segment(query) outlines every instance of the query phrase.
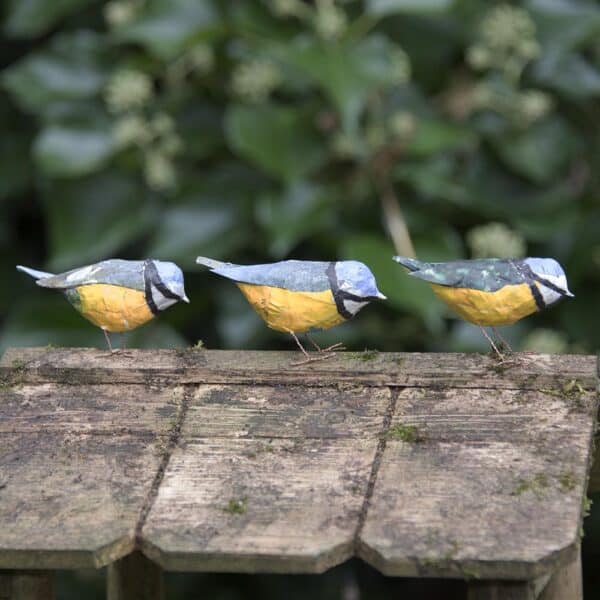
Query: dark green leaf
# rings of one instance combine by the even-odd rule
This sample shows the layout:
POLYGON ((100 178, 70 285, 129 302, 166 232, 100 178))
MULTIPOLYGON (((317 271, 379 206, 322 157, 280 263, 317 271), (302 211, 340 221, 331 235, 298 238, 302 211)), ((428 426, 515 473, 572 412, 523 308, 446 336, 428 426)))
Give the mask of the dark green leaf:
POLYGON ((161 59, 172 59, 184 50, 191 41, 214 35, 221 30, 222 25, 218 11, 214 3, 210 0, 150 0, 142 9, 135 20, 117 29, 115 33, 117 39, 140 43, 161 59))
POLYGON ((369 234, 348 236, 342 243, 343 258, 359 260, 367 264, 374 274, 379 288, 388 298, 388 302, 396 308, 409 311, 419 315, 427 325, 431 332, 440 332, 442 325, 442 304, 434 295, 429 286, 425 283, 408 276, 403 268, 391 259, 395 253, 392 244, 381 237, 369 234))
POLYGON ((557 47, 564 49, 575 48, 589 40, 597 39, 600 34, 600 8, 597 3, 568 0, 529 0, 526 5, 537 26, 537 36, 546 48, 557 47))
POLYGON ((533 65, 532 76, 537 83, 554 90, 569 98, 578 99, 586 99, 600 94, 600 71, 580 55, 574 52, 555 50, 549 50, 533 65))
POLYGON ((557 178, 573 158, 580 145, 574 133, 565 121, 557 117, 551 117, 540 122, 524 132, 508 134, 494 139, 493 144, 502 160, 516 172, 521 174, 538 183, 546 183, 557 178))
POLYGON ((35 141, 33 150, 36 163, 42 171, 49 175, 63 177, 75 177, 91 173, 101 168, 117 149, 110 131, 106 129, 84 128, 56 125, 50 125, 43 130, 35 141))
POLYGON ((270 241, 269 250, 274 257, 281 258, 285 256, 301 241, 310 236, 318 233, 332 224, 333 218, 333 205, 326 190, 318 186, 304 182, 298 182, 283 190, 279 193, 268 193, 259 198, 257 206, 257 218, 267 234, 270 241))
POLYGON ((344 128, 350 133, 356 132, 359 118, 368 97, 380 86, 398 83, 398 76, 393 66, 392 57, 395 45, 384 36, 377 34, 372 34, 358 43, 352 42, 328 42, 307 36, 299 36, 284 46, 274 46, 273 51, 280 60, 293 66, 315 81, 341 113, 344 128))
POLYGON ((195 257, 201 255, 224 257, 237 248, 246 241, 246 236, 237 226, 237 212, 235 204, 221 201, 218 197, 212 198, 191 195, 184 199, 185 204, 168 208, 161 217, 160 222, 147 250, 147 254, 160 259, 173 260, 185 268, 195 268, 195 257))
POLYGON ((416 130, 414 135, 406 145, 406 151, 409 155, 426 157, 432 154, 455 148, 473 146, 476 141, 476 136, 470 130, 465 127, 441 120, 424 118, 417 120, 416 130))
POLYGON ((101 36, 85 30, 56 36, 46 48, 32 53, 5 70, 2 77, 3 84, 12 94, 20 106, 27 111, 43 115, 52 109, 55 103, 67 100, 79 100, 91 98, 101 90, 104 84, 107 72, 106 67, 101 57, 102 47, 101 36))
POLYGON ((300 109, 270 104, 258 106, 232 105, 226 113, 225 126, 227 140, 232 149, 273 175, 287 181, 291 181, 301 178, 318 168, 323 162, 325 148, 315 131, 312 118, 300 109))
POLYGON ((126 244, 135 240, 150 229, 156 215, 153 204, 142 187, 124 176, 111 172, 72 182, 57 183, 49 187, 46 193, 46 207, 48 222, 48 233, 51 256, 50 262, 53 269, 63 270, 110 257, 126 244))
POLYGON ((93 0, 10 0, 5 22, 4 29, 8 35, 18 37, 34 37, 46 32, 62 18, 92 3, 93 0))
POLYGON ((435 13, 447 11, 452 5, 455 0, 367 0, 366 7, 368 13, 377 16, 385 16, 396 13, 435 13))

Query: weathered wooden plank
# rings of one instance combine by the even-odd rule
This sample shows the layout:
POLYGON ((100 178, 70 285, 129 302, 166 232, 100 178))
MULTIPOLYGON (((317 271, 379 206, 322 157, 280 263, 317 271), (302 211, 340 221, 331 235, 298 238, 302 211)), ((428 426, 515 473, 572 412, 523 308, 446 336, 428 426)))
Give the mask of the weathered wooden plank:
POLYGON ((190 406, 183 429, 180 447, 172 455, 155 503, 142 530, 142 550, 167 570, 223 571, 319 572, 350 558, 381 428, 391 397, 388 389, 370 390, 367 398, 361 398, 360 390, 353 387, 345 398, 336 388, 304 391, 287 387, 273 388, 234 386, 225 390, 209 388, 200 391, 190 406))
POLYGON ((35 570, 37 571, 14 571, 0 572, 0 600, 54 600, 54 573, 50 571, 35 570))
POLYGON ((207 438, 236 437, 254 439, 259 438, 303 438, 376 437, 381 429, 382 419, 390 400, 390 392, 385 388, 377 388, 346 384, 343 388, 336 386, 327 388, 321 387, 306 388, 302 386, 263 386, 223 385, 199 386, 188 411, 188 415, 183 430, 184 439, 203 437, 207 438))
POLYGON ((310 386, 318 386, 360 381, 361 385, 382 386, 445 386, 475 388, 516 388, 559 387, 571 381, 590 389, 596 385, 596 360, 594 356, 571 355, 545 355, 516 353, 509 362, 500 364, 492 356, 476 354, 427 354, 409 353, 343 352, 328 360, 297 367, 290 366, 297 357, 298 352, 161 350, 132 350, 126 355, 110 355, 104 351, 89 349, 67 349, 20 348, 7 350, 0 363, 0 377, 32 383, 66 381, 73 383, 137 383, 151 385, 169 385, 189 383, 275 385, 283 383, 310 386))
POLYGON ((564 398, 549 394, 538 395, 514 391, 405 389, 400 393, 359 546, 359 554, 385 574, 412 576, 474 577, 489 579, 532 579, 574 557, 577 550, 578 532, 597 403, 595 395, 586 393, 564 398))
POLYGON ((159 388, 139 385, 83 385, 75 387, 69 384, 48 383, 44 384, 18 384, 6 387, 2 393, 2 403, 0 407, 0 433, 36 433, 42 429, 46 432, 81 432, 103 435, 154 435, 175 419, 183 397, 183 386, 172 386, 159 388))
POLYGON ((583 600, 583 590, 581 556, 578 552, 575 559, 563 566, 558 568, 551 576, 548 583, 539 596, 538 600, 583 600))
POLYGON ((24 385, 13 383, 3 389, 0 395, 0 568, 74 568, 104 565, 127 554, 133 549, 138 519, 147 499, 162 461, 183 395, 182 388, 151 389, 146 386, 77 386, 56 384, 24 385))
POLYGON ((165 596, 163 570, 141 553, 137 551, 109 565, 107 577, 107 600, 163 600, 165 596))
POLYGON ((467 600, 536 600, 536 596, 533 582, 483 581, 472 581, 468 583, 467 600))

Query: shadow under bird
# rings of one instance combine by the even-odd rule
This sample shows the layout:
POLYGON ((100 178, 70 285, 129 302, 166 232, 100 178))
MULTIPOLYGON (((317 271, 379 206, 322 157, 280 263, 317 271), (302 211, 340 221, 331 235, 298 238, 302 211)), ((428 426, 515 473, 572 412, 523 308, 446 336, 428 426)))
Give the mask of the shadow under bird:
POLYGON ((53 274, 18 265, 17 269, 36 279, 37 285, 62 291, 73 306, 87 319, 103 330, 110 351, 114 352, 107 332, 123 332, 133 330, 154 318, 158 313, 179 301, 190 302, 185 293, 183 273, 175 263, 149 259, 142 261, 111 259, 58 274, 53 274))
POLYGON ((309 331, 328 329, 352 318, 372 300, 386 300, 385 296, 378 290, 374 276, 367 266, 360 262, 352 261, 327 262, 291 260, 267 264, 242 266, 218 261, 204 257, 198 257, 196 262, 209 268, 212 272, 235 282, 250 304, 271 329, 291 334, 307 359, 298 364, 326 358, 329 351, 339 348, 341 343, 324 349, 320 348, 308 334, 309 331), (297 333, 305 333, 320 354, 319 358, 311 358, 298 339, 297 333))
POLYGON ((495 329, 495 326, 509 325, 531 314, 542 310, 566 296, 574 297, 568 288, 566 275, 560 264, 551 258, 497 259, 481 259, 444 262, 422 262, 408 257, 394 256, 394 260, 408 269, 409 275, 429 282, 435 294, 463 319, 479 326, 497 354, 503 356, 483 327, 489 326, 510 351, 509 346, 495 329))

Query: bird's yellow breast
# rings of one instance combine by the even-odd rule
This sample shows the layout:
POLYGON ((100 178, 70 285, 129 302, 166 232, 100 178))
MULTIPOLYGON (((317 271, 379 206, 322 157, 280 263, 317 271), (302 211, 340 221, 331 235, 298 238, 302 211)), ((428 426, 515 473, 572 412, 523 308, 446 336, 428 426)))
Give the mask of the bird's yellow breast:
POLYGON ((286 290, 281 288, 238 283, 238 286, 250 304, 270 328, 284 332, 302 333, 311 329, 328 329, 346 320, 338 313, 332 292, 328 290, 320 292, 302 292, 286 290))
POLYGON ((508 285, 494 292, 488 292, 466 288, 456 288, 434 284, 430 285, 438 297, 439 297, 462 318, 472 323, 482 326, 498 326, 511 324, 537 311, 537 307, 532 293, 528 285, 524 283, 516 285, 508 285))
POLYGON ((92 284, 79 287, 75 290, 78 296, 78 302, 74 304, 83 316, 99 327, 110 332, 120 332, 132 330, 152 319, 154 315, 148 306, 144 292, 124 287, 107 284, 92 284))

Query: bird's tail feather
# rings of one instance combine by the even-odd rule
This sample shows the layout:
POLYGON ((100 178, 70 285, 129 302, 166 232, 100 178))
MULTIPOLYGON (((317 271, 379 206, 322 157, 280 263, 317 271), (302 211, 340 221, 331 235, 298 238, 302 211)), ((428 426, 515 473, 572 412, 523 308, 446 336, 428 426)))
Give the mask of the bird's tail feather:
POLYGON ((219 261, 205 257, 199 256, 196 259, 196 263, 207 267, 210 269, 215 269, 223 267, 230 266, 230 264, 219 261))
POLYGON ((21 265, 17 265, 17 270, 25 273, 36 279, 36 280, 51 277, 54 275, 53 273, 45 272, 29 268, 21 265))
POLYGON ((424 264, 422 262, 412 258, 397 256, 393 256, 393 260, 399 263, 405 267, 410 271, 417 271, 423 268, 424 264))

